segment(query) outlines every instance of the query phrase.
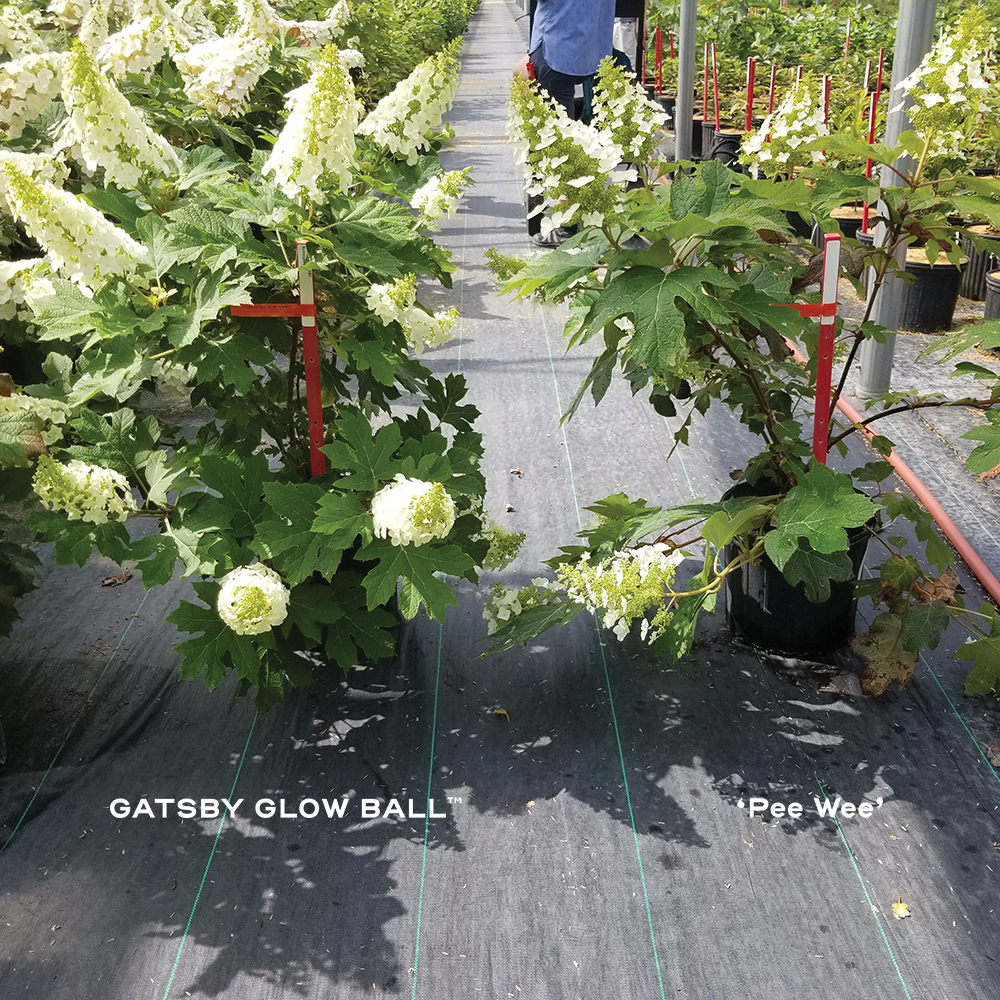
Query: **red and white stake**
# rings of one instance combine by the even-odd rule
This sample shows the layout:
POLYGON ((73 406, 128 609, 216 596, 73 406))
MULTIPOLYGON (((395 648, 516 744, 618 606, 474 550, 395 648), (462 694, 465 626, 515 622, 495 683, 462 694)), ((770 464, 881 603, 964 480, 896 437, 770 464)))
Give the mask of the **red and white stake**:
POLYGON ((749 132, 752 128, 754 90, 755 76, 755 61, 752 56, 747 59, 747 89, 746 100, 745 131, 749 132))
POLYGON ((716 46, 714 42, 711 42, 712 69, 714 96, 715 123, 716 131, 721 130, 720 111, 720 103, 718 83, 718 76, 716 46))
POLYGON ((708 121, 709 95, 709 73, 710 69, 709 58, 709 43, 705 42, 704 46, 703 69, 703 123, 708 121))
POLYGON ((834 349, 841 239, 840 234, 827 234, 825 238, 824 263, 819 321, 819 340, 817 360, 816 401, 814 423, 813 454, 818 462, 825 465, 827 460, 832 384, 832 364, 834 349))
MULTIPOLYGON (((877 120, 877 112, 880 94, 877 90, 871 94, 869 116, 868 144, 872 145, 874 142, 877 120)), ((861 231, 868 233, 869 207, 866 201, 864 206, 861 231)), ((869 157, 866 162, 866 178, 871 179, 873 171, 873 160, 869 157)))
POLYGON ((829 117, 831 93, 831 77, 826 74, 823 78, 823 120, 825 125, 829 125, 829 117))
POLYGON ((768 110, 768 114, 772 113, 774 109, 776 90, 777 67, 776 64, 772 64, 770 76, 768 110))

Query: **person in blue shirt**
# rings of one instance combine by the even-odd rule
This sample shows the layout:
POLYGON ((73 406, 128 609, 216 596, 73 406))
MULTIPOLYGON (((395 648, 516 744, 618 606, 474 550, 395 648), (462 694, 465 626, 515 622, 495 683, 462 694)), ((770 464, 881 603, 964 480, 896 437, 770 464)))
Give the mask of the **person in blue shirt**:
POLYGON ((596 72, 602 59, 612 53, 616 0, 538 0, 533 19, 529 48, 529 57, 539 86, 564 108, 571 119, 577 117, 574 96, 576 85, 583 83, 596 72))

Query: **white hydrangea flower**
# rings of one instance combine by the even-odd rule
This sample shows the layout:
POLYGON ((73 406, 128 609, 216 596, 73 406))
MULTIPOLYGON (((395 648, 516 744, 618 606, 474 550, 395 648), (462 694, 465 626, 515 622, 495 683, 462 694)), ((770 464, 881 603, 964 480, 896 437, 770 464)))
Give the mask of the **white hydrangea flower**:
POLYGON ((56 21, 63 27, 69 29, 77 28, 90 6, 89 0, 49 0, 48 9, 56 21))
POLYGON ((348 191, 352 185, 355 148, 355 132, 363 107, 355 96, 352 81, 336 47, 331 44, 325 48, 308 83, 288 94, 289 116, 263 168, 262 174, 273 174, 277 183, 289 197, 303 197, 322 204, 331 190, 348 191))
POLYGON ((90 288, 96 288, 108 274, 133 272, 137 264, 146 260, 145 249, 80 198, 45 181, 37 182, 20 170, 11 159, 0 163, 0 192, 29 235, 45 248, 48 263, 70 279, 90 288))
POLYGON ((218 40, 220 34, 206 12, 204 0, 180 0, 173 9, 175 20, 180 27, 173 40, 172 52, 184 51, 193 45, 208 40, 218 40))
POLYGON ((247 104, 250 93, 267 67, 270 54, 270 45, 250 31, 242 30, 219 38, 211 38, 195 45, 183 53, 175 53, 174 60, 185 82, 184 90, 187 97, 210 113, 219 117, 230 117, 240 114, 247 104))
POLYGON ((16 58, 31 53, 42 53, 46 51, 46 46, 29 21, 21 12, 18 5, 14 3, 8 3, 0 8, 0 52, 8 53, 16 58))
POLYGON ((29 53, 0 65, 0 134, 11 140, 20 137, 26 125, 38 116, 43 109, 59 94, 62 83, 61 67, 63 58, 61 53, 29 53))
POLYGON ((290 592, 278 573, 259 563, 235 569, 221 578, 217 606, 218 614, 227 626, 240 635, 255 635, 265 632, 282 623, 287 616, 290 592))
POLYGON ((469 182, 470 166, 463 170, 447 172, 433 177, 415 192, 411 199, 411 206, 419 212, 422 221, 436 222, 446 215, 451 218, 456 210, 465 188, 469 182))
POLYGON ((774 112, 766 116, 759 129, 742 141, 739 158, 740 162, 768 174, 776 172, 773 163, 781 164, 781 173, 788 173, 795 167, 822 162, 823 156, 819 150, 796 151, 802 146, 816 138, 829 135, 829 129, 823 118, 823 109, 809 89, 807 82, 803 81, 787 94, 774 112))
POLYGON ((396 474, 394 482, 377 491, 372 500, 372 512, 375 536, 382 538, 388 537, 391 543, 398 546, 410 544, 419 546, 435 539, 445 537, 452 529, 456 515, 456 507, 451 497, 440 483, 430 483, 396 474))
POLYGON ((458 55, 461 39, 456 39, 442 50, 420 63, 406 79, 397 84, 393 91, 381 100, 361 123, 357 130, 359 134, 368 136, 395 156, 403 158, 410 164, 416 163, 421 151, 430 148, 427 138, 428 133, 440 125, 453 100, 457 85, 458 55))
POLYGON ((624 639, 636 619, 644 618, 650 610, 657 609, 651 622, 645 622, 642 632, 643 641, 653 642, 669 624, 672 616, 666 599, 670 592, 677 565, 684 559, 680 552, 669 553, 665 544, 656 543, 616 552, 611 558, 595 564, 590 561, 588 552, 576 563, 564 563, 556 571, 569 599, 586 606, 591 613, 598 614, 604 627, 612 630, 619 641, 624 639))
MULTIPOLYGON (((59 188, 68 176, 68 168, 60 159, 50 153, 24 153, 6 150, 0 147, 0 172, 6 162, 11 162, 22 172, 36 181, 48 181, 59 188)), ((0 211, 13 216, 13 211, 3 195, 3 182, 0 176, 0 211)))
POLYGON ((239 25, 241 31, 256 38, 265 43, 272 44, 277 41, 285 29, 274 9, 266 0, 236 0, 236 12, 235 23, 239 25))
POLYGON ((457 309, 431 314, 416 304, 416 274, 410 274, 388 285, 373 284, 366 293, 366 303, 384 324, 398 322, 411 345, 419 356, 425 346, 436 347, 446 342, 452 335, 451 331, 458 319, 457 309))
POLYGON ((91 172, 104 167, 106 176, 122 188, 134 188, 143 177, 176 175, 180 169, 179 158, 168 142, 146 125, 137 111, 102 72, 84 46, 77 41, 67 58, 64 71, 63 97, 80 141, 84 161, 91 172))
MULTIPOLYGON (((69 417, 70 407, 61 401, 43 397, 36 397, 21 393, 15 392, 5 396, 0 394, 0 413, 23 411, 31 413, 44 422, 40 432, 43 443, 47 446, 56 442, 62 437, 62 427, 69 417)), ((2 264, 0 264, 0 299, 3 294, 2 264)))
POLYGON ((97 61, 106 72, 116 77, 133 74, 148 80, 167 52, 173 35, 167 22, 160 16, 148 16, 131 22, 122 29, 106 38, 97 50, 97 61))
POLYGON ((349 0, 339 0, 328 12, 326 19, 320 20, 291 21, 275 16, 274 21, 286 31, 295 31, 311 45, 324 46, 335 38, 339 38, 350 15, 350 9, 349 0))
POLYGON ((45 261, 41 257, 13 262, 9 261, 0 261, 0 320, 12 319, 20 312, 27 311, 18 307, 28 304, 29 293, 24 282, 36 269, 45 266, 45 261))
POLYGON ((158 384, 179 392, 185 390, 196 377, 196 370, 192 367, 172 362, 168 360, 159 360, 154 363, 149 375, 156 380, 158 384))
POLYGON ((47 509, 63 511, 69 520, 77 520, 97 524, 104 524, 110 521, 123 521, 137 508, 127 479, 116 471, 88 464, 80 460, 73 460, 66 464, 60 463, 47 454, 39 458, 33 481, 33 489, 47 509))

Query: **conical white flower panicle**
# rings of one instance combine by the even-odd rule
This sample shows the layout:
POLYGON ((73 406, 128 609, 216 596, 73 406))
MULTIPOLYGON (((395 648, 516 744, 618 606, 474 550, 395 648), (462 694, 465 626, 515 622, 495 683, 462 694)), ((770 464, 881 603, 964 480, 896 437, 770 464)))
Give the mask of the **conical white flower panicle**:
POLYGON ((805 80, 789 92, 775 111, 767 116, 758 130, 743 141, 739 158, 740 162, 756 168, 766 174, 790 174, 795 167, 805 166, 821 162, 824 154, 817 150, 800 148, 815 138, 829 135, 829 129, 824 120, 823 108, 805 80))
POLYGON ((369 136, 395 156, 406 159, 409 164, 416 163, 420 152, 431 147, 426 134, 439 126, 452 103, 457 86, 458 56, 461 43, 460 37, 418 65, 406 79, 397 84, 393 91, 381 100, 360 125, 358 133, 369 136))
POLYGON ((217 605, 218 614, 229 628, 241 635, 253 635, 263 633, 282 623, 287 618, 290 591, 276 572, 260 564, 234 569, 221 579, 217 605))
POLYGON ((128 24, 123 29, 108 37, 100 46, 97 53, 97 61, 105 71, 116 77, 132 74, 148 80, 167 52, 173 37, 169 22, 160 15, 143 17, 128 24))
MULTIPOLYGON (((6 162, 11 162, 22 172, 36 181, 48 181, 59 188, 68 176, 68 169, 62 161, 50 154, 36 153, 23 153, 5 150, 0 146, 0 172, 6 162)), ((3 195, 3 180, 0 176, 0 211, 10 215, 15 214, 3 195)))
POLYGON ((355 96, 349 72, 336 47, 331 44, 325 48, 309 82, 288 95, 291 112, 263 169, 264 175, 273 174, 278 185, 291 197, 302 196, 322 204, 333 184, 340 191, 347 191, 352 185, 355 148, 355 133, 363 107, 355 96))
POLYGON ((570 119, 562 108, 541 93, 534 83, 514 79, 510 94, 511 118, 508 126, 511 137, 521 145, 529 194, 542 196, 538 211, 547 211, 541 222, 543 235, 555 227, 576 223, 587 225, 605 225, 614 221, 622 206, 621 182, 636 178, 635 171, 623 163, 624 153, 609 133, 570 119))
POLYGON ((239 31, 253 36, 264 42, 272 44, 277 41, 285 29, 280 19, 270 4, 265 0, 236 0, 236 12, 235 23, 239 25, 239 31))
POLYGON ((108 275, 132 272, 147 256, 144 248, 80 198, 45 181, 37 182, 20 170, 11 159, 0 163, 0 192, 29 235, 45 249, 47 262, 66 277, 90 288, 97 288, 108 275))
POLYGON ((174 54, 174 60, 184 79, 186 96, 211 114, 223 118, 237 115, 245 108, 251 91, 268 65, 271 46, 247 30, 195 44, 187 52, 174 54))
POLYGON ((620 146, 627 161, 636 164, 648 163, 659 140, 658 130, 665 128, 668 118, 659 105, 649 100, 641 86, 630 81, 623 68, 606 56, 598 69, 598 84, 595 88, 593 126, 599 130, 609 132, 613 141, 620 146))
POLYGON ((100 70, 84 46, 77 40, 67 58, 64 73, 63 97, 80 141, 85 163, 91 171, 103 166, 107 180, 123 188, 134 188, 143 177, 170 176, 179 172, 180 162, 172 147, 144 123, 136 110, 100 70))
POLYGON ((31 53, 40 53, 46 51, 46 45, 16 4, 10 3, 0 7, 0 52, 10 54, 14 58, 31 53))
POLYGON ((63 57, 61 53, 29 53, 0 65, 0 134, 11 141, 21 136, 26 125, 38 116, 41 112, 60 92, 62 77, 61 69, 63 57))
POLYGON ((436 222, 446 215, 451 218, 456 210, 465 188, 470 180, 471 166, 462 170, 449 172, 434 176, 417 190, 411 198, 411 206, 419 212, 423 221, 436 222))

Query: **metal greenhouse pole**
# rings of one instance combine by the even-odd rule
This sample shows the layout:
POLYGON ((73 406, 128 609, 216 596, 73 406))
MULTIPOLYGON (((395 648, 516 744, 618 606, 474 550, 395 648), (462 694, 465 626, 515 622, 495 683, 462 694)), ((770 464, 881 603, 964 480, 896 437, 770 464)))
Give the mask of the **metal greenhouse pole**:
POLYGON ((697 0, 681 0, 680 7, 677 96, 674 115, 675 153, 675 160, 690 160, 692 156, 692 131, 694 74, 696 47, 697 0))
MULTIPOLYGON (((914 71, 933 44, 937 0, 900 0, 892 76, 890 88, 885 143, 890 146, 896 143, 900 134, 911 127, 907 112, 911 101, 900 106, 898 84, 914 71)), ((858 395, 871 398, 880 396, 890 389, 895 343, 895 332, 883 344, 868 340, 861 346, 860 365, 856 391, 858 395)), ((896 275, 890 275, 881 288, 871 318, 889 330, 898 330, 905 284, 896 275)), ((882 167, 881 182, 885 186, 901 184, 900 179, 887 167, 882 167)), ((880 222, 875 229, 874 246, 885 246, 887 226, 880 222)), ((895 251, 901 269, 905 264, 905 245, 895 251)), ((896 165, 913 166, 912 158, 901 156, 896 165)))

